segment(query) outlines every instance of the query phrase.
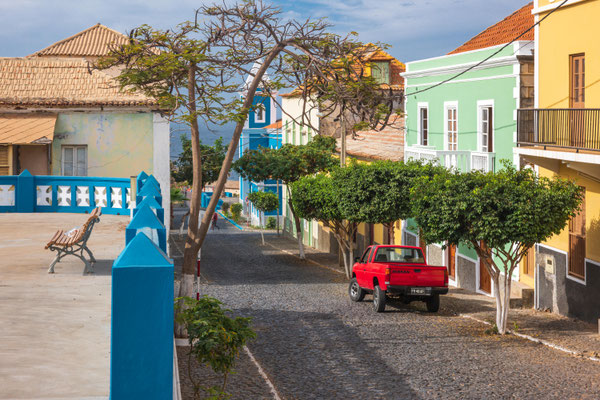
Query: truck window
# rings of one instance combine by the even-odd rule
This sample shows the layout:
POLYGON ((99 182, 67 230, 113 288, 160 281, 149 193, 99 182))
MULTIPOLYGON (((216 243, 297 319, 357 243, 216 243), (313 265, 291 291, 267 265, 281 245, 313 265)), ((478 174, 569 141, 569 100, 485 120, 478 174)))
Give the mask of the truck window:
POLYGON ((386 262, 409 263, 425 263, 425 262, 421 249, 417 248, 380 247, 379 246, 375 257, 374 262, 386 262))
POLYGON ((372 247, 368 247, 365 251, 360 261, 360 263, 364 263, 368 262, 369 256, 372 249, 372 247))

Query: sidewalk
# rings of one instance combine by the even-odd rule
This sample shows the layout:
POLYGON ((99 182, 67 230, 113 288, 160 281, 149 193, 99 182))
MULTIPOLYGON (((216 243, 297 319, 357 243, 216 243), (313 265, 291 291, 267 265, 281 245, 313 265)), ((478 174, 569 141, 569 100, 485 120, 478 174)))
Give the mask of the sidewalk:
MULTIPOLYGON (((600 362, 600 338, 597 325, 551 313, 529 309, 511 309, 509 313, 508 328, 517 335, 527 335, 529 340, 541 340, 551 347, 558 347, 563 350, 569 350, 579 356, 593 359, 600 362)), ((471 292, 463 289, 451 288, 449 294, 442 299, 442 307, 440 313, 465 317, 492 323, 495 321, 495 298, 471 292)), ((309 247, 305 247, 307 262, 336 271, 343 275, 343 270, 339 265, 337 256, 322 252, 309 247)), ((297 241, 272 234, 264 234, 267 244, 289 254, 298 255, 297 241)))

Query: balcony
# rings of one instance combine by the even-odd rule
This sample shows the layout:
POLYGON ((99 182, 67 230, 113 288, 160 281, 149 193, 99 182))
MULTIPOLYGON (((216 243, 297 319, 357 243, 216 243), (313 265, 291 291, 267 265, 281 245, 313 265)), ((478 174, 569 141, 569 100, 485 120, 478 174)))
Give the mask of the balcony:
POLYGON ((485 172, 494 171, 495 157, 495 153, 468 151, 460 151, 438 150, 432 147, 415 145, 416 146, 409 146, 405 148, 405 159, 408 160, 412 159, 417 160, 431 161, 448 168, 455 168, 462 172, 468 172, 474 170, 479 170, 485 172))
POLYGON ((517 132, 517 142, 519 147, 529 146, 542 147, 545 151, 548 147, 574 150, 578 152, 582 150, 595 152, 600 151, 600 109, 569 109, 518 109, 517 132))

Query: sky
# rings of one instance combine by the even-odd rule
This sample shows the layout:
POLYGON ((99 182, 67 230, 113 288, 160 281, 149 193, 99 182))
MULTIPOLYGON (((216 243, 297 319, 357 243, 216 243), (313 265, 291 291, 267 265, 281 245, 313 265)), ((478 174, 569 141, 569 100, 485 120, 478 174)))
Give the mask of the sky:
MULTIPOLYGON (((488 27, 501 20, 526 4, 527 0, 273 0, 268 3, 280 7, 283 19, 327 18, 333 32, 343 36, 355 30, 362 42, 382 42, 392 46, 387 52, 403 62, 438 56, 448 53, 488 27)), ((125 33, 142 24, 147 24, 159 29, 167 29, 187 20, 193 20, 195 11, 203 4, 213 4, 213 0, 0 0, 0 57, 23 57, 79 32, 99 22, 115 30, 125 33)), ((232 128, 231 124, 222 127, 202 128, 201 137, 204 143, 211 144, 218 136, 223 136, 227 142, 231 136, 232 128)), ((173 124, 171 156, 176 158, 180 151, 179 135, 186 127, 173 124)), ((224 0, 229 4, 236 0, 224 0)))
MULTIPOLYGON (((489 26, 499 21, 527 3, 523 0, 275 0, 270 3, 281 8, 282 17, 300 19, 325 17, 334 25, 332 29, 335 33, 346 34, 351 31, 358 31, 360 40, 367 42, 385 42, 393 47, 388 51, 398 59, 404 62, 446 54, 489 26)), ((25 56, 100 22, 122 33, 142 24, 164 29, 193 18, 195 9, 204 3, 213 3, 203 0, 0 0, 0 56, 9 57, 25 56)))

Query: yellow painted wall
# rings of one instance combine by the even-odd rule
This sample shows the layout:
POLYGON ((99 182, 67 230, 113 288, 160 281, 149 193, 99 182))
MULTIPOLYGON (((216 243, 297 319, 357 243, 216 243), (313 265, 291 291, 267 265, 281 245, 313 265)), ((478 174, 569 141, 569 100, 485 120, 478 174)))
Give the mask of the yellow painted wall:
MULTIPOLYGON (((570 72, 570 54, 585 53, 586 65, 585 77, 586 95, 585 104, 586 108, 600 108, 600 52, 598 24, 600 20, 600 0, 587 0, 559 9, 542 22, 539 27, 539 108, 569 108, 570 72)), ((540 0, 540 7, 550 4, 549 0, 540 0)), ((548 13, 539 13, 540 19, 548 13)))
MULTIPOLYGON (((577 184, 586 187, 586 207, 585 211, 586 221, 586 258, 600 262, 600 183, 581 176, 575 171, 562 165, 559 170, 559 174, 561 177, 573 179, 577 184)), ((569 248, 568 223, 560 234, 554 236, 543 244, 568 252, 569 248)), ((540 176, 553 177, 555 173, 546 169, 539 167, 540 176)))

